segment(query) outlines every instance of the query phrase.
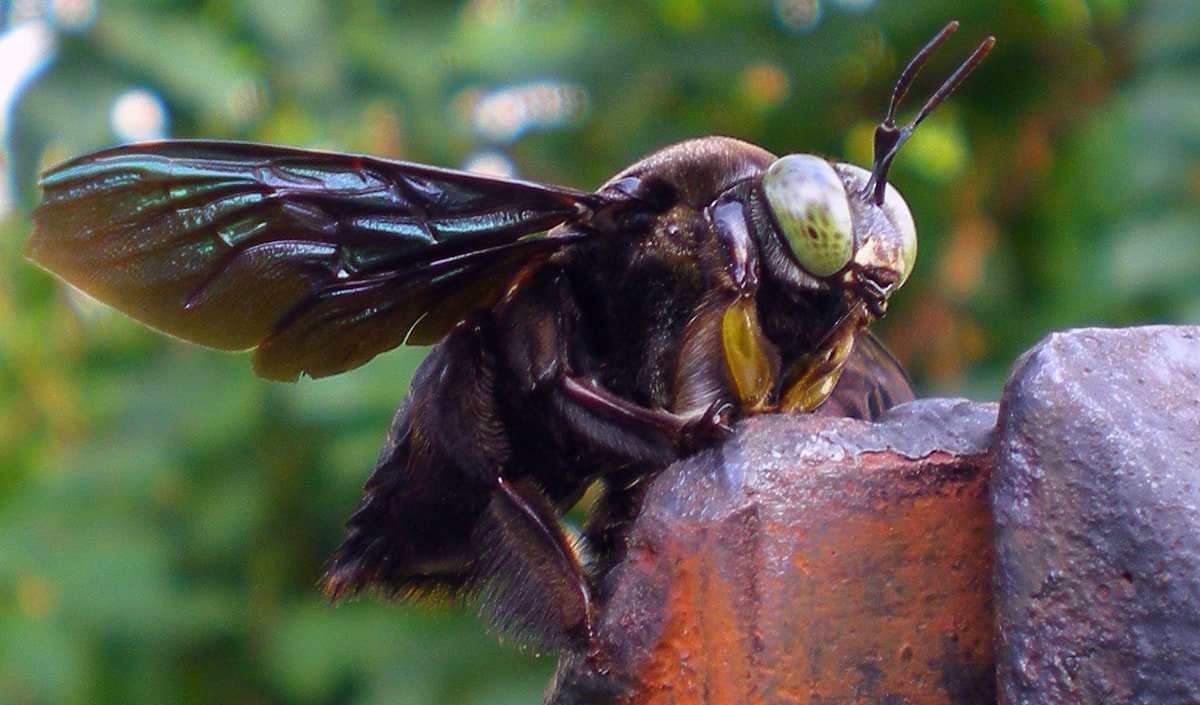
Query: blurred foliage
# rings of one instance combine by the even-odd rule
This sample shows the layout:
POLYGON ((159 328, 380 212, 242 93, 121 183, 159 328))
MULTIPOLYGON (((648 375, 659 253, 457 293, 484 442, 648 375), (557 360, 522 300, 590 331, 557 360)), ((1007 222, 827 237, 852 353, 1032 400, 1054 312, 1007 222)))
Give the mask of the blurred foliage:
MULTIPOLYGON (((421 351, 399 350, 341 377, 286 386, 257 381, 243 356, 222 355, 169 340, 74 295, 20 257, 40 166, 117 140, 110 115, 117 97, 136 87, 162 99, 170 136, 244 139, 363 152, 453 166, 482 155, 533 179, 590 188, 649 150, 689 136, 724 132, 781 152, 810 150, 868 163, 871 129, 883 111, 893 78, 907 57, 953 15, 964 27, 932 63, 915 93, 927 92, 986 32, 997 35, 998 47, 955 97, 919 130, 891 173, 913 208, 922 240, 917 272, 879 328, 927 392, 995 399, 1014 357, 1050 331, 1075 325, 1200 321, 1200 4, 1188 0, 762 1, 674 0, 631 1, 471 0, 467 3, 186 0, 45 3, 85 16, 55 25, 55 57, 6 114, 8 172, 19 200, 0 232, 0 703, 537 703, 554 660, 498 646, 468 614, 362 602, 329 607, 315 588, 325 559, 336 543, 421 351), (504 89, 553 81, 570 110, 515 131, 489 129, 483 104, 504 89)), ((36 3, 5 3, 0 20, 15 25, 36 3)))

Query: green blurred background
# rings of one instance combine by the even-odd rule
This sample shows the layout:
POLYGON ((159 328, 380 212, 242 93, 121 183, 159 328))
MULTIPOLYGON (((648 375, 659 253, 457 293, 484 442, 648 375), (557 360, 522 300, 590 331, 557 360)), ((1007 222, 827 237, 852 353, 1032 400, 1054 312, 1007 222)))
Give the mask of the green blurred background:
POLYGON ((21 258, 40 167, 124 139, 159 136, 243 139, 370 153, 437 164, 505 170, 537 180, 589 188, 648 151, 684 137, 715 133, 737 136, 779 151, 819 152, 867 164, 871 132, 902 62, 951 17, 964 24, 916 86, 922 97, 988 32, 999 38, 993 54, 905 148, 890 176, 911 203, 922 239, 917 271, 879 328, 926 393, 996 399, 1013 358, 1051 330, 1078 325, 1200 321, 1200 4, 1190 0, 887 0, 629 1, 471 0, 464 2, 179 1, 57 0, 0 3, 0 523, 0 703, 259 703, 502 704, 536 703, 555 660, 495 644, 469 614, 362 602, 330 607, 316 589, 324 559, 337 543, 421 350, 398 350, 342 377, 283 386, 255 379, 245 356, 220 354, 169 340, 75 295, 21 258))

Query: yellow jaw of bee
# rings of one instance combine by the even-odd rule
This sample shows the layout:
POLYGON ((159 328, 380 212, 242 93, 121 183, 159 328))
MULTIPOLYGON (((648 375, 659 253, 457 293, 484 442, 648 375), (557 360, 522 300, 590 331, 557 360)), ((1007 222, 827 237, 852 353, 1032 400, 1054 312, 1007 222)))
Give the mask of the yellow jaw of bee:
POLYGON ((778 411, 789 413, 807 413, 819 406, 832 392, 840 377, 842 369, 853 347, 856 333, 868 319, 865 309, 861 306, 854 308, 832 331, 817 349, 795 361, 789 374, 783 378, 784 387, 779 395, 778 403, 772 403, 778 377, 776 368, 768 351, 770 344, 761 328, 753 299, 742 299, 726 308, 721 319, 721 338, 725 363, 736 394, 746 409, 753 412, 778 411))
POLYGON ((814 410, 829 397, 840 378, 843 367, 853 347, 855 336, 859 326, 851 324, 839 326, 821 347, 797 361, 794 369, 801 371, 798 377, 789 382, 780 399, 779 410, 788 413, 806 413, 814 410))
POLYGON ((753 299, 746 298, 738 301, 727 308, 722 316, 721 335, 726 365, 738 396, 749 408, 757 409, 767 404, 774 385, 774 377, 770 358, 766 352, 766 339, 760 325, 753 299))

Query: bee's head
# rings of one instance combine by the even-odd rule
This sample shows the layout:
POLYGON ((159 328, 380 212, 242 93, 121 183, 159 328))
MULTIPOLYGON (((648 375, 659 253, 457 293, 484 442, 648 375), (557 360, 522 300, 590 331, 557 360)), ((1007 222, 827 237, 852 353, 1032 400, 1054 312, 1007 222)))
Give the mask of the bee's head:
POLYGON ((773 162, 762 175, 761 195, 783 247, 771 248, 787 255, 766 260, 779 278, 805 288, 844 292, 852 305, 862 302, 869 317, 883 316, 889 298, 910 276, 916 259, 917 239, 912 213, 898 191, 887 180, 887 172, 898 151, 920 122, 950 94, 992 47, 995 38, 985 39, 927 101, 910 123, 898 128, 894 121, 895 112, 916 74, 934 50, 959 26, 952 21, 911 60, 896 82, 886 116, 876 130, 874 164, 871 171, 848 164, 834 163, 815 155, 790 154, 773 162))
POLYGON ((810 286, 843 290, 850 296, 862 301, 874 317, 885 313, 888 298, 910 277, 915 261, 918 244, 915 225, 907 204, 895 188, 886 183, 878 205, 866 192, 873 175, 866 170, 849 164, 834 164, 818 155, 786 155, 773 163, 762 175, 762 192, 766 205, 792 265, 798 266, 810 286))

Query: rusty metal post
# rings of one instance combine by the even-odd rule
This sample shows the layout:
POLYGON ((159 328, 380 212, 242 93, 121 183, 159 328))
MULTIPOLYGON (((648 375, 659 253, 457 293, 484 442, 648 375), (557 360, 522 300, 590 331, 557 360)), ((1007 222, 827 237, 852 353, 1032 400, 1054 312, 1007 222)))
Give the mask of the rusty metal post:
POLYGON ((880 423, 811 417, 762 417, 741 425, 731 442, 673 466, 654 481, 630 539, 629 553, 609 582, 599 638, 604 658, 565 654, 546 701, 557 705, 620 702, 632 705, 747 705, 755 703, 904 703, 972 705, 995 702, 992 602, 992 526, 988 505, 987 455, 995 422, 996 406, 928 399, 897 408, 880 423))
POLYGON ((896 408, 876 424, 814 417, 762 417, 743 424, 731 443, 672 466, 654 481, 630 536, 629 553, 605 585, 597 652, 564 654, 546 700, 555 705, 668 705, 973 703, 1015 705, 1200 704, 1200 327, 1156 327, 1109 330, 1084 329, 1051 336, 1019 361, 1003 396, 997 429, 995 406, 926 399, 896 408))

